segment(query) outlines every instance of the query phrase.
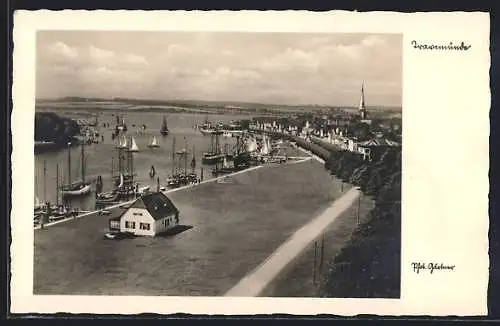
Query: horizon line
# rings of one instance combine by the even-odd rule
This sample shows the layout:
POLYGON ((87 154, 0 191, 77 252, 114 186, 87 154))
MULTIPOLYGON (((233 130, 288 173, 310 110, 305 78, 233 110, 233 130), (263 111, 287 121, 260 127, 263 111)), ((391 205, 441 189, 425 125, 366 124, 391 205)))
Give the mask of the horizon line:
MULTIPOLYGON (((98 101, 119 101, 123 100, 164 102, 164 103, 181 102, 190 103, 197 102, 208 103, 231 104, 263 105, 275 106, 298 107, 304 106, 309 107, 315 107, 350 108, 357 108, 357 105, 348 106, 350 105, 328 104, 315 104, 311 103, 307 104, 293 104, 275 103, 255 102, 251 102, 232 100, 214 100, 192 99, 164 99, 142 98, 138 98, 116 97, 110 98, 87 96, 81 96, 67 95, 69 96, 55 97, 35 98, 35 102, 41 100, 45 101, 50 100, 56 101, 57 100, 63 100, 72 98, 77 99, 82 99, 98 101)), ((402 105, 389 105, 375 104, 373 105, 367 105, 366 108, 398 108, 402 109, 402 105)))

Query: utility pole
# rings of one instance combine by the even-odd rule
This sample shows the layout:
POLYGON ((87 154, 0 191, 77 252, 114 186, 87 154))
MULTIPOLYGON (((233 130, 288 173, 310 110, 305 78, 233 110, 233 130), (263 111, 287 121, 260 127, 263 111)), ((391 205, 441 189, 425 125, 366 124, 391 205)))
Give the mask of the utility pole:
POLYGON ((316 283, 316 275, 317 257, 317 241, 315 241, 314 248, 314 257, 313 274, 313 285, 317 284, 316 283))
POLYGON ((321 247, 320 254, 320 261, 319 270, 319 274, 321 274, 323 268, 324 258, 324 244, 325 238, 324 240, 324 235, 322 235, 321 247))
POLYGON ((357 216, 357 225, 361 224, 360 223, 360 206, 361 194, 362 196, 361 190, 358 197, 358 201, 357 216))

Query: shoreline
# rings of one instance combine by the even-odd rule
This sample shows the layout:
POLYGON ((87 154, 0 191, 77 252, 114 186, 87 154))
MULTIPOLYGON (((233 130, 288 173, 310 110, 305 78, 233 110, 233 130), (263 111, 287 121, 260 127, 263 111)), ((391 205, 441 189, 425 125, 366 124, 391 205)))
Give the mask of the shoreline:
MULTIPOLYGON (((173 189, 162 191, 161 192, 166 195, 167 194, 176 192, 184 190, 205 184, 216 182, 223 179, 244 173, 250 172, 263 167, 277 165, 273 163, 269 164, 265 164, 248 168, 243 170, 232 173, 214 178, 210 178, 200 182, 201 183, 192 184, 173 189)), ((93 214, 97 214, 103 210, 110 210, 122 207, 133 203, 137 199, 132 199, 132 200, 109 206, 104 209, 100 210, 96 210, 88 212, 78 215, 75 217, 70 217, 56 221, 44 224, 43 228, 39 225, 33 228, 35 230, 42 230, 48 227, 78 219, 83 218, 89 216, 93 214)), ((314 157, 305 157, 300 160, 295 160, 285 164, 295 164, 304 162, 309 160, 314 157)))

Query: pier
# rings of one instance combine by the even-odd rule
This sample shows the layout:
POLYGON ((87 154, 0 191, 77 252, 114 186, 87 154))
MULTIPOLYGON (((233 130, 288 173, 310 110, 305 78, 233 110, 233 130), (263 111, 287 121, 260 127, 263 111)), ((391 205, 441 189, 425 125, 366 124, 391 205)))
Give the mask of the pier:
MULTIPOLYGON (((119 208, 123 208, 128 205, 129 205, 135 201, 135 197, 134 199, 109 206, 103 209, 91 211, 86 211, 82 214, 78 215, 74 217, 70 217, 56 221, 43 224, 43 227, 39 225, 33 228, 36 230, 44 229, 45 228, 63 223, 77 219, 83 218, 95 214, 99 214, 99 212, 113 210, 119 208)), ((252 167, 239 171, 221 176, 207 179, 198 183, 188 185, 162 191, 162 193, 167 194, 176 192, 180 191, 205 184, 215 182, 234 176, 244 173, 246 173, 263 167, 267 165, 261 165, 252 167)), ((289 163, 299 163, 311 159, 311 157, 294 157, 295 160, 289 163)))

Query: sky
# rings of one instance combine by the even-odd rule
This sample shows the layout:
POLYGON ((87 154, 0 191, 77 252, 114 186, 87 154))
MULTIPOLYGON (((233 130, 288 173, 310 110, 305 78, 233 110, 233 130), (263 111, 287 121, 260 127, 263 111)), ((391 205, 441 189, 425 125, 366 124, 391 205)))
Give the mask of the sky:
POLYGON ((337 34, 209 32, 42 31, 37 33, 36 61, 36 98, 53 98, 73 96, 109 98, 122 97, 139 99, 228 101, 299 105, 322 105, 355 106, 359 104, 361 84, 364 83, 366 106, 402 106, 402 36, 398 34, 337 34))

